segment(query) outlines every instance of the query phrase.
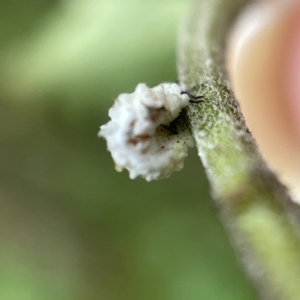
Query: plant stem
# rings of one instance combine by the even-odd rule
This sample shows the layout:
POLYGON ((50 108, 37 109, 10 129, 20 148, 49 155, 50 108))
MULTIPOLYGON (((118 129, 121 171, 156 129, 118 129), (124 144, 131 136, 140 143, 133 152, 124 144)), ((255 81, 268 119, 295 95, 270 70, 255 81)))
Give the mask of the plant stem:
POLYGON ((297 232, 299 216, 299 207, 292 202, 285 188, 266 165, 259 153, 255 142, 248 130, 238 104, 230 89, 226 71, 224 65, 224 53, 226 38, 233 18, 248 1, 244 0, 196 0, 188 17, 181 28, 179 40, 179 76, 182 89, 197 96, 201 94, 205 97, 205 103, 193 104, 189 106, 188 111, 189 120, 198 150, 199 155, 205 168, 220 215, 243 261, 246 268, 262 299, 283 300, 300 300, 300 240, 297 232))

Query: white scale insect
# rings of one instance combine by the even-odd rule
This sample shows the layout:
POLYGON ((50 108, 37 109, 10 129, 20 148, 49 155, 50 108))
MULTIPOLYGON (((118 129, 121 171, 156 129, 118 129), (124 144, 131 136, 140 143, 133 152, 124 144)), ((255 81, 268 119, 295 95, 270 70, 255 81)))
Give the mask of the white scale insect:
POLYGON ((181 170, 183 167, 183 162, 188 153, 188 147, 193 146, 194 142, 188 130, 183 131, 176 134, 172 134, 166 129, 169 124, 178 117, 182 109, 187 106, 190 102, 201 102, 202 96, 195 97, 186 92, 182 92, 179 86, 174 83, 165 83, 152 88, 147 87, 145 83, 139 83, 134 92, 130 94, 120 94, 115 101, 114 105, 110 108, 109 113, 111 120, 106 124, 101 126, 98 136, 106 139, 108 149, 111 153, 117 171, 122 171, 124 168, 128 170, 130 178, 134 179, 139 176, 144 178, 148 181, 169 177, 172 172, 181 170))

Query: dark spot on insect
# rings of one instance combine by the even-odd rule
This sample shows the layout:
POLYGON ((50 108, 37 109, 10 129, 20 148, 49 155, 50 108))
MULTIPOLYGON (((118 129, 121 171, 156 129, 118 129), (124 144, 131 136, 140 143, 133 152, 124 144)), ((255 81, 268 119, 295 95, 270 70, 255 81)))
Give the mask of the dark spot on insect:
POLYGON ((180 132, 184 131, 188 126, 188 124, 186 120, 186 111, 184 110, 182 110, 178 117, 172 121, 172 122, 167 125, 162 124, 160 127, 164 128, 165 130, 169 131, 170 134, 177 134, 180 132))
POLYGON ((162 123, 161 127, 167 130, 172 134, 178 134, 177 126, 175 126, 171 123, 174 123, 172 122, 168 125, 163 125, 162 123))
POLYGON ((160 117, 161 113, 166 111, 166 108, 165 107, 161 107, 159 108, 151 109, 149 108, 150 115, 150 119, 154 122, 155 121, 160 117))
POLYGON ((134 138, 129 139, 128 142, 129 143, 134 145, 134 146, 141 142, 144 142, 149 140, 150 139, 150 135, 144 134, 146 135, 138 135, 134 138))
POLYGON ((134 126, 136 122, 136 120, 133 120, 130 124, 131 127, 135 127, 134 126))

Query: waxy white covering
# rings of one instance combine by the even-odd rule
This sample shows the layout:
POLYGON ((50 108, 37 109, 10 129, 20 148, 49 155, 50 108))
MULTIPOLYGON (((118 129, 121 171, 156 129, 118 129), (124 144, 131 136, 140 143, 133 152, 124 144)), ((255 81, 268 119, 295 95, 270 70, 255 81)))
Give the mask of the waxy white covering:
POLYGON ((109 111, 109 115, 111 119, 107 124, 101 126, 98 136, 106 138, 108 148, 116 165, 116 170, 121 172, 124 168, 128 170, 131 179, 141 176, 148 181, 169 177, 173 171, 177 171, 183 168, 183 161, 187 155, 188 147, 193 145, 193 138, 186 132, 182 132, 178 134, 172 134, 167 130, 161 127, 160 124, 168 125, 178 116, 180 112, 189 102, 189 97, 186 95, 181 95, 180 87, 176 84, 161 84, 153 88, 149 88, 145 84, 140 83, 132 94, 120 94, 109 111))

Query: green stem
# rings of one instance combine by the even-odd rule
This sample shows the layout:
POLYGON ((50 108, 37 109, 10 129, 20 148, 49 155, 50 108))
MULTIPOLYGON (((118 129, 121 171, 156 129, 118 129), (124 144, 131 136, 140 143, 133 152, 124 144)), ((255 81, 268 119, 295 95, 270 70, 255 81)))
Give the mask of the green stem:
POLYGON ((229 83, 224 65, 224 48, 228 31, 234 17, 247 2, 246 0, 195 0, 190 14, 181 28, 179 42, 179 77, 182 88, 195 95, 205 95, 205 103, 189 105, 188 114, 193 134, 196 141, 198 152, 210 181, 213 194, 222 219, 227 227, 238 252, 241 256, 248 272, 263 299, 282 300, 300 300, 300 240, 294 225, 299 221, 299 207, 291 201, 285 188, 268 168, 259 153, 255 142, 247 128, 239 106, 230 89, 229 83))

